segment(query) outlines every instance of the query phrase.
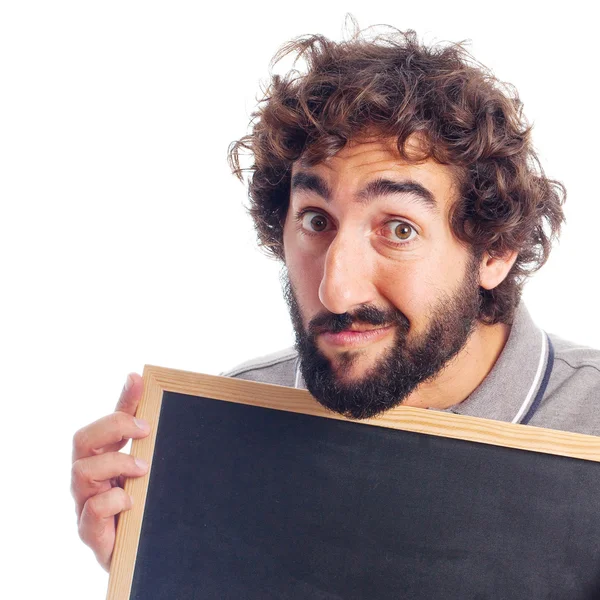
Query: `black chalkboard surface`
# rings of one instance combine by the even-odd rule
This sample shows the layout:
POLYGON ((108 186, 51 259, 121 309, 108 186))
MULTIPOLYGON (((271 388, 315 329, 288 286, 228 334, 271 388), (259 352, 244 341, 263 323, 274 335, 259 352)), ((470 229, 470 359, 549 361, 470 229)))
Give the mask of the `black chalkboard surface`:
MULTIPOLYGON (((129 592, 118 597, 140 600, 398 599, 425 600, 446 599, 579 600, 600 598, 600 463, 590 460, 371 425, 163 390, 146 500, 129 592)), ((255 393, 266 387, 276 397, 277 387, 235 382, 251 386, 255 393)), ((522 437, 524 426, 511 426, 522 437)))

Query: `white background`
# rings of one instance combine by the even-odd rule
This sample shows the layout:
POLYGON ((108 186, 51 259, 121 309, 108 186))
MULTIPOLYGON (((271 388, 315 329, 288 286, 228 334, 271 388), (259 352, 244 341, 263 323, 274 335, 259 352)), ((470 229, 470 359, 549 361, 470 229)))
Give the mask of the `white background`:
POLYGON ((546 172, 568 185, 567 227, 549 263, 530 283, 525 295, 535 320, 549 331, 600 348, 600 327, 597 322, 599 201, 597 142, 599 138, 596 30, 582 3, 569 1, 564 14, 552 3, 431 2, 216 2, 117 2, 6 0, 0 10, 0 201, 2 402, 2 540, 6 552, 0 597, 104 599, 108 577, 77 537, 74 509, 69 492, 71 439, 75 430, 112 410, 127 373, 151 364, 215 374, 249 358, 291 345, 292 337, 278 283, 279 266, 256 251, 251 223, 244 211, 245 189, 227 170, 227 144, 244 134, 271 56, 283 42, 299 34, 319 32, 340 39, 346 11, 354 13, 362 27, 380 22, 417 30, 426 40, 472 40, 472 54, 519 89, 546 172))

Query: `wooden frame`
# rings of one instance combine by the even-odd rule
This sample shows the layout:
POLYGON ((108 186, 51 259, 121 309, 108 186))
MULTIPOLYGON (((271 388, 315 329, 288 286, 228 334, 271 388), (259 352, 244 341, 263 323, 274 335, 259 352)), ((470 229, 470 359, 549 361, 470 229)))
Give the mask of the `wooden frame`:
MULTIPOLYGON (((600 437, 534 427, 403 406, 390 410, 380 417, 359 421, 363 424, 415 432, 476 442, 600 462, 600 437)), ((151 366, 144 368, 144 393, 136 415, 148 421, 152 428, 150 436, 132 442, 132 454, 147 461, 151 465, 155 444, 163 393, 172 392, 212 398, 232 402, 341 420, 345 419, 326 410, 313 399, 307 391, 229 378, 212 376, 151 366)), ((129 599, 150 474, 145 477, 127 480, 125 489, 134 499, 133 508, 121 515, 118 525, 115 549, 111 566, 107 599, 112 600, 129 599)))

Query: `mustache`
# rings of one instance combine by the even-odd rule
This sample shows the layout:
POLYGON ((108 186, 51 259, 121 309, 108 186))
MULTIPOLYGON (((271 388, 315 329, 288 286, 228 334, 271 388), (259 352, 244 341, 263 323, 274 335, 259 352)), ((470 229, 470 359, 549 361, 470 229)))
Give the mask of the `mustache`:
POLYGON ((354 323, 366 324, 376 326, 387 326, 394 325, 399 327, 402 331, 407 331, 409 326, 409 322, 405 315, 396 309, 383 310, 370 305, 359 306, 355 311, 348 313, 338 314, 327 312, 320 313, 309 322, 308 329, 308 334, 315 335, 326 331, 334 333, 340 333, 349 329, 354 323))

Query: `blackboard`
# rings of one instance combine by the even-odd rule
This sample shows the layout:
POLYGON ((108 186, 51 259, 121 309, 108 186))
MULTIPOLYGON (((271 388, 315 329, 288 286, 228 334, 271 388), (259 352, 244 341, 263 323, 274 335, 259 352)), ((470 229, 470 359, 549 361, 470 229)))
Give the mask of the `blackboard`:
POLYGON ((109 588, 109 599, 262 599, 461 599, 560 599, 579 600, 600 598, 600 438, 413 409, 398 410, 385 421, 353 422, 326 414, 305 391, 152 368, 145 374, 148 400, 159 397, 151 472, 145 483, 144 509, 137 528, 120 523, 109 588), (121 549, 135 541, 134 561, 121 549), (194 380, 205 392, 186 393, 194 380))

